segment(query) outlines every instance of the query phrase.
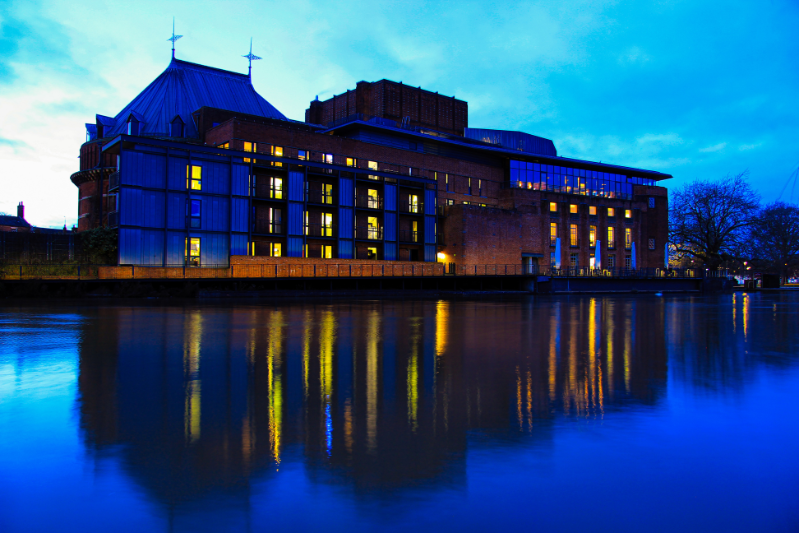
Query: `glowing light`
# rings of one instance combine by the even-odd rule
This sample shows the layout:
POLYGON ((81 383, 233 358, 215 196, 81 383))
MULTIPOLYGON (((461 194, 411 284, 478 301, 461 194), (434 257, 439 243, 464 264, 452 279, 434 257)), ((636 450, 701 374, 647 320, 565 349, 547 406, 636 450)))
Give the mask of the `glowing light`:
POLYGON ((446 256, 444 253, 440 252, 438 253, 437 254, 437 259, 441 261, 445 260, 446 256))

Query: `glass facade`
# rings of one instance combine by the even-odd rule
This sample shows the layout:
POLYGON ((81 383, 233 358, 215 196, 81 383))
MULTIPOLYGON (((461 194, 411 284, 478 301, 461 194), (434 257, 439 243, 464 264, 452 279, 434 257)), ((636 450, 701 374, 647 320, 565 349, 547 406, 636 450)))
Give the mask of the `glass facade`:
POLYGON ((597 196, 611 198, 632 199, 633 185, 655 185, 655 180, 632 176, 574 168, 511 160, 509 184, 512 188, 523 188, 588 196, 597 196))

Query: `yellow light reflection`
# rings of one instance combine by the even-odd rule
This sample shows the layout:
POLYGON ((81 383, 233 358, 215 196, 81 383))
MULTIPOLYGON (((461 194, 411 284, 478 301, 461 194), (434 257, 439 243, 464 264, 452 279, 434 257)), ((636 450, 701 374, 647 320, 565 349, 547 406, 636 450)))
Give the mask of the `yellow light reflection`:
POLYGON ((370 452, 375 450, 377 443, 377 421, 378 411, 377 407, 378 399, 378 363, 380 328, 380 315, 377 310, 373 310, 369 314, 367 321, 367 351, 366 380, 367 412, 367 447, 370 452))
POLYGON ((283 399, 282 380, 282 349, 283 337, 282 333, 283 319, 283 311, 275 311, 270 316, 267 328, 268 336, 267 352, 268 388, 269 397, 268 416, 268 422, 270 433, 270 451, 276 464, 280 464, 282 429, 282 403, 283 399))
POLYGON ((184 433, 186 442, 193 443, 200 437, 201 395, 201 385, 199 377, 200 351, 202 331, 202 315, 198 312, 193 312, 187 317, 184 327, 184 352, 183 361, 185 388, 184 415, 184 433))

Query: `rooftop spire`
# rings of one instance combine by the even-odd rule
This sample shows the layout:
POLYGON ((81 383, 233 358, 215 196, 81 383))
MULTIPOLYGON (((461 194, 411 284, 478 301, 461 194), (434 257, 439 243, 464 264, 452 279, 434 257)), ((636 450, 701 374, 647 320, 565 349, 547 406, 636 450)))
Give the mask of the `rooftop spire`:
POLYGON ((261 57, 255 56, 252 52, 252 37, 251 37, 249 54, 241 56, 248 59, 248 77, 251 77, 252 61, 262 59, 261 57))
POLYGON ((172 57, 174 60, 175 56, 175 43, 178 39, 182 38, 182 35, 176 35, 175 32, 175 19, 173 16, 173 21, 172 36, 167 40, 172 42, 172 57))

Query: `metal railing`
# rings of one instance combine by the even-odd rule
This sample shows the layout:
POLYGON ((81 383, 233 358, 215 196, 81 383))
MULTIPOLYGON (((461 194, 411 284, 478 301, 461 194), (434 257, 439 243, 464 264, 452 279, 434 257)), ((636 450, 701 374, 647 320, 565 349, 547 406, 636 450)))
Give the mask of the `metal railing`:
POLYGON ((356 197, 356 207, 362 208, 379 209, 383 208, 383 198, 373 196, 363 195, 356 197))
POLYGON ((111 266, 66 264, 44 265, 0 265, 0 279, 9 280, 92 280, 157 279, 212 279, 257 278, 384 277, 401 277, 410 276, 425 277, 448 276, 468 277, 483 276, 519 276, 548 275, 552 277, 649 278, 731 278, 727 270, 707 271, 703 269, 669 269, 657 268, 633 269, 615 268, 599 269, 580 267, 558 268, 547 267, 541 268, 536 264, 508 264, 464 265, 424 262, 399 264, 392 262, 366 260, 362 262, 297 264, 288 263, 190 266, 181 264, 164 266, 136 265, 111 266))
POLYGON ((403 242, 415 242, 413 243, 419 242, 419 232, 410 230, 399 230, 399 240, 403 242))
POLYGON ((331 205, 334 203, 334 197, 333 193, 327 194, 321 189, 308 189, 306 192, 306 201, 310 203, 324 204, 331 205))
POLYGON ((120 171, 115 171, 109 175, 109 180, 108 191, 110 192, 115 189, 119 188, 120 182, 120 171))
POLYGON ((407 203, 400 203, 400 212, 402 213, 419 214, 423 213, 423 206, 422 202, 413 203, 409 202, 407 203))
POLYGON ((252 196, 258 199, 265 199, 284 200, 284 191, 282 186, 275 187, 268 184, 262 184, 256 183, 256 185, 252 187, 252 196))
POLYGON ((382 228, 370 226, 371 227, 355 227, 355 239, 374 240, 382 240, 382 228))
POLYGON ((252 231, 255 233, 264 234, 282 234, 283 230, 281 222, 273 222, 268 220, 260 219, 256 219, 253 225, 252 231))
POLYGON ((305 235, 312 237, 332 237, 336 236, 335 225, 333 224, 326 225, 320 224, 305 224, 305 235))

